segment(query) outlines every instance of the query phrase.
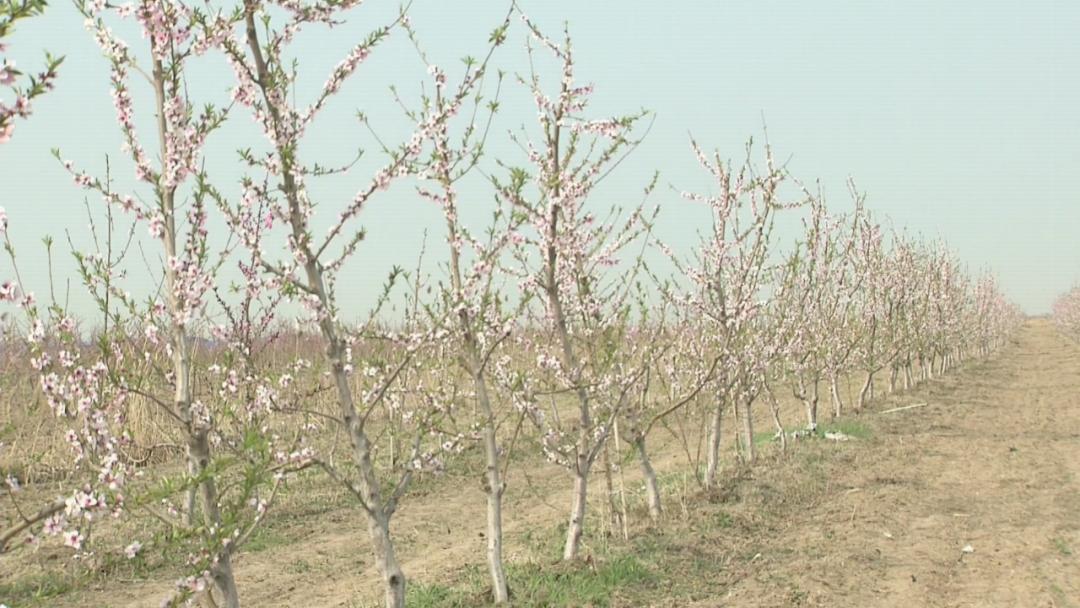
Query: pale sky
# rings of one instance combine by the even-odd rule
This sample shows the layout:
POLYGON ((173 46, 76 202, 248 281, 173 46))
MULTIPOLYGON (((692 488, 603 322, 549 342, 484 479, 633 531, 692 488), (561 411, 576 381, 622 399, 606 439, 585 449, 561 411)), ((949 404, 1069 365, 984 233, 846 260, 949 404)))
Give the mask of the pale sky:
MULTIPOLYGON (((647 140, 606 184, 597 203, 633 202, 656 169, 664 185, 651 200, 663 206, 660 235, 670 242, 691 242, 703 217, 668 188, 707 190, 708 184, 689 151, 687 134, 737 160, 748 136, 760 138, 763 116, 773 145, 794 175, 807 182, 820 178, 834 203, 846 205, 845 180, 850 174, 868 194, 868 207, 908 230, 945 239, 971 268, 993 268, 1010 297, 1030 313, 1047 312, 1054 297, 1080 279, 1080 3, 1073 0, 979 1, 795 0, 643 1, 523 0, 522 7, 554 37, 567 20, 576 48, 578 78, 595 83, 594 117, 648 108, 657 116, 647 140)), ((89 171, 99 172, 108 153, 121 180, 129 179, 133 168, 123 160, 109 95, 107 66, 71 5, 60 0, 41 18, 20 23, 7 55, 28 72, 41 65, 42 49, 66 56, 56 90, 37 103, 32 119, 18 124, 13 142, 0 146, 0 205, 6 207, 25 279, 40 295, 46 288, 40 238, 49 233, 59 241, 57 275, 71 276, 64 231, 81 247, 87 243, 83 196, 49 152, 54 146, 89 171)), ((425 76, 424 67, 400 35, 376 51, 311 131, 303 152, 309 161, 342 164, 358 147, 371 147, 370 138, 352 117, 360 107, 391 140, 403 125, 387 90, 394 83, 408 94, 425 76)), ((429 248, 439 250, 439 212, 404 187, 376 199, 362 220, 371 235, 342 282, 340 298, 358 309, 368 305, 390 265, 413 266, 425 228, 430 231, 429 248)), ((454 70, 463 54, 482 55, 489 34, 508 6, 500 0, 414 0, 411 14, 432 59, 454 70)), ((299 87, 310 95, 357 38, 398 9, 395 2, 368 0, 345 27, 300 38, 294 54, 306 68, 299 87)), ((213 180, 227 191, 236 192, 235 148, 265 141, 240 111, 212 139, 207 159, 213 180)), ((505 130, 535 120, 535 109, 519 88, 509 83, 490 151, 514 154, 506 142, 505 130)), ((195 65, 191 93, 200 100, 226 100, 231 75, 218 56, 195 65)), ((348 200, 369 175, 359 171, 317 187, 325 216, 336 215, 335 200, 348 200)), ((516 22, 509 42, 495 62, 510 72, 525 70, 524 31, 516 22)), ((478 190, 475 217, 486 217, 491 193, 478 190)), ((140 84, 141 123, 148 121, 147 88, 140 84)), ((149 282, 133 268, 131 290, 145 289, 149 282)), ((89 311, 89 304, 75 298, 75 309, 89 311)))

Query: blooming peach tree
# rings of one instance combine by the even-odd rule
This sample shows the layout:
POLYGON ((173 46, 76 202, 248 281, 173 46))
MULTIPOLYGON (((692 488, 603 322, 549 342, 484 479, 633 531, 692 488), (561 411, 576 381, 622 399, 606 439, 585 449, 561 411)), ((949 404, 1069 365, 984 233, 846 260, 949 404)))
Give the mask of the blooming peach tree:
MULTIPOLYGON (((325 375, 338 410, 325 418, 343 430, 351 446, 352 464, 348 471, 316 456, 314 461, 356 497, 367 523, 376 564, 382 578, 387 606, 404 606, 406 580, 396 555, 389 523, 416 472, 441 466, 440 452, 459 449, 461 437, 438 432, 438 422, 455 403, 422 368, 423 361, 442 359, 448 351, 447 333, 463 336, 473 327, 471 318, 452 328, 430 323, 414 313, 397 329, 378 322, 376 312, 361 326, 349 326, 340 321, 336 285, 348 261, 354 258, 365 234, 358 217, 393 182, 423 176, 449 187, 456 169, 447 147, 446 123, 459 113, 486 75, 486 62, 467 62, 457 84, 451 85, 449 75, 433 63, 428 70, 434 94, 424 97, 421 110, 409 112, 415 123, 411 134, 396 148, 383 147, 387 159, 348 201, 343 201, 324 235, 313 231, 316 201, 308 182, 334 172, 300 158, 301 143, 308 128, 379 44, 392 35, 415 37, 405 11, 354 45, 336 66, 309 105, 298 107, 292 102, 297 73, 286 51, 298 32, 313 26, 337 24, 358 1, 305 4, 249 1, 237 14, 202 19, 206 36, 217 38, 236 76, 233 97, 261 127, 271 148, 263 154, 245 149, 240 158, 250 171, 243 181, 240 201, 227 212, 230 224, 254 259, 252 270, 262 288, 275 291, 301 307, 318 332, 325 350, 325 375), (404 452, 390 459, 389 470, 381 470, 374 458, 377 437, 398 438, 389 449, 394 455, 404 445, 404 452), (271 253, 274 235, 287 245, 285 258, 271 253), (388 349, 372 352, 372 343, 387 345, 388 349), (378 432, 383 424, 394 427, 393 432, 378 432)), ((475 374, 486 348, 479 337, 465 339, 465 356, 475 374)), ((385 302, 404 274, 396 269, 380 302, 385 302)), ((463 284, 451 288, 451 297, 461 297, 468 288, 463 284)), ((492 47, 502 44, 504 25, 491 39, 492 47)), ((449 227, 455 231, 452 202, 448 202, 449 227)), ((318 387, 325 376, 315 375, 309 380, 318 387)), ((431 195, 440 202, 447 195, 431 195)))
POLYGON ((536 73, 518 79, 531 93, 537 109, 539 134, 534 137, 524 132, 510 135, 528 155, 529 169, 511 167, 509 178, 495 182, 499 200, 523 218, 521 237, 515 239, 516 276, 522 297, 530 301, 526 321, 536 332, 520 343, 537 366, 527 374, 534 379, 533 395, 550 402, 550 409, 533 408, 531 418, 543 434, 545 456, 569 470, 574 484, 563 558, 570 561, 578 556, 584 531, 590 471, 603 452, 616 420, 642 380, 648 356, 636 349, 650 350, 652 346, 623 339, 630 325, 633 281, 640 258, 622 259, 630 268, 617 280, 612 270, 635 243, 642 242, 649 228, 649 218, 640 204, 622 216, 614 211, 603 221, 586 204, 599 181, 634 144, 633 130, 644 114, 590 120, 583 115, 594 88, 575 81, 573 50, 568 35, 562 44, 548 37, 527 17, 521 16, 531 34, 531 44, 553 57, 561 69, 561 82, 549 93, 536 73), (574 416, 563 416, 555 396, 572 397, 574 416))
POLYGON ((752 459, 754 450, 751 408, 761 389, 759 378, 771 361, 762 357, 769 351, 755 344, 762 335, 758 317, 769 307, 768 290, 776 261, 771 256, 775 218, 780 211, 800 205, 801 200, 785 201, 781 190, 788 175, 774 160, 771 148, 766 144, 763 167, 755 167, 751 158, 752 144, 748 145, 746 161, 736 168, 715 153, 709 156, 694 141, 692 147, 699 163, 713 178, 716 193, 709 196, 683 192, 683 198, 708 206, 712 228, 704 234, 690 261, 676 263, 687 287, 678 305, 688 308, 690 317, 699 319, 696 331, 710 339, 709 351, 715 353, 718 363, 713 382, 716 399, 707 414, 708 426, 704 484, 708 489, 716 486, 719 466, 721 424, 724 411, 730 406, 741 423, 741 443, 745 458, 752 459))
MULTIPOLYGON (((201 151, 208 137, 225 118, 225 112, 207 104, 199 112, 184 86, 189 60, 214 48, 218 41, 195 29, 194 12, 182 3, 151 1, 111 8, 102 3, 80 3, 87 27, 109 61, 113 103, 135 180, 130 192, 120 190, 109 166, 99 178, 63 160, 76 185, 100 198, 103 206, 91 212, 92 251, 73 251, 84 286, 101 313, 100 324, 88 337, 58 302, 41 310, 27 293, 20 298, 27 315, 30 362, 41 377, 41 389, 57 417, 71 421, 67 437, 75 457, 76 487, 35 531, 45 537, 61 534, 66 545, 83 552, 94 520, 129 513, 155 518, 169 527, 168 537, 181 544, 189 555, 170 605, 217 592, 225 606, 240 606, 231 559, 263 520, 287 472, 307 465, 300 434, 281 436, 271 432, 269 418, 288 398, 279 394, 280 382, 264 370, 258 354, 274 345, 274 294, 261 293, 250 279, 238 299, 218 277, 223 267, 245 264, 235 258, 230 238, 211 239, 208 218, 216 199, 201 165, 201 151), (145 479, 137 468, 151 457, 156 445, 144 445, 129 424, 135 409, 154 409, 171 421, 188 465, 184 473, 145 479), (146 239, 160 248, 159 289, 140 299, 123 288, 129 273, 125 262, 134 242, 146 239), (131 74, 143 75, 153 94, 154 138, 137 131, 131 74), (112 24, 131 19, 137 21, 149 46, 146 53, 137 52, 113 33, 112 24), (147 140, 157 143, 156 162, 148 149, 147 140), (84 338, 93 337, 94 349, 83 346, 84 338)), ((124 549, 130 558, 139 552, 144 542, 136 539, 124 549)))

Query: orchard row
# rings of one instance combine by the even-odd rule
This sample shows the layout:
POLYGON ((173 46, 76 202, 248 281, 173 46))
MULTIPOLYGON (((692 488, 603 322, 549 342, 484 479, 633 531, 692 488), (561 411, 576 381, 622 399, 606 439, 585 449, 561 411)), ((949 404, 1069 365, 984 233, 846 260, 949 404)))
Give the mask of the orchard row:
MULTIPOLYGON (((67 493, 46 504, 26 504, 14 472, 6 480, 17 513, 0 532, 2 551, 60 542, 77 555, 91 552, 90 524, 111 518, 145 517, 152 506, 175 533, 125 544, 129 558, 155 543, 179 543, 189 556, 167 606, 210 595, 229 608, 241 605, 233 563, 297 475, 321 475, 345 487, 365 521, 388 607, 404 606, 406 584, 390 523, 416 477, 456 466, 462 452, 482 453, 487 553, 494 602, 508 601, 501 525, 510 458, 526 448, 565 468, 571 491, 563 558, 577 559, 586 532, 589 480, 613 443, 633 450, 643 471, 650 516, 660 522, 665 507, 648 448, 658 429, 681 419, 706 449, 691 465, 705 489, 720 485, 721 420, 734 413, 742 459, 754 460, 754 412, 766 412, 787 442, 779 398, 791 395, 804 405, 806 431, 817 430, 820 404, 833 415, 864 408, 877 390, 901 390, 997 349, 1020 320, 989 274, 973 276, 944 246, 895 232, 877 223, 852 183, 852 209, 839 214, 774 161, 771 147, 747 147, 744 161, 734 164, 692 142, 691 149, 712 187, 656 209, 655 179, 641 203, 605 208, 593 191, 639 143, 647 113, 595 118, 588 111, 593 86, 578 82, 570 38, 553 40, 515 7, 492 33, 484 53, 453 75, 428 60, 404 11, 351 48, 307 105, 297 105, 296 34, 347 19, 358 0, 258 2, 216 9, 172 0, 145 0, 130 5, 83 2, 86 25, 110 65, 110 88, 126 157, 109 170, 134 174, 137 186, 120 192, 110 174, 96 175, 64 161, 75 183, 96 201, 97 248, 74 253, 86 293, 99 308, 97 317, 76 319, 59 302, 38 303, 19 277, 15 250, 0 297, 8 301, 16 339, 7 347, 24 354, 37 394, 65 429, 71 456, 67 493), (386 161, 345 200, 317 200, 311 184, 345 171, 319 165, 306 154, 305 131, 381 43, 392 36, 407 36, 430 66, 424 95, 401 103, 415 128, 400 143, 381 143, 386 161), (437 205, 444 219, 438 272, 393 273, 367 322, 345 323, 355 315, 336 293, 366 259, 362 214, 395 184, 414 190, 415 205, 437 205), (532 126, 507 135, 523 154, 521 165, 486 155, 504 77, 490 63, 515 36, 526 39, 531 65, 548 62, 561 76, 552 82, 530 72, 505 85, 525 87, 534 101, 532 126), (224 121, 254 120, 264 137, 240 145, 241 183, 221 183, 202 159, 224 121), (134 456, 153 448, 132 424, 136 407, 159 411, 183 447, 183 472, 163 465, 158 473, 134 456), (234 74, 231 105, 219 108, 188 96, 188 83, 201 78, 193 61, 204 54, 225 59, 234 74), (697 205, 711 220, 692 243, 670 248, 656 235, 669 210, 697 205), (162 289, 148 297, 125 263, 135 241, 156 252, 162 289), (324 457, 327 436, 347 438, 348 462, 324 457), (145 37, 125 42, 111 27, 134 19, 145 37), (485 205, 490 222, 470 227, 458 212, 485 205), (855 376, 861 387, 852 403, 844 403, 841 379, 855 376), (149 87, 153 108, 135 108, 135 87, 149 87), (136 110, 154 114, 153 131, 142 132, 136 110), (478 174, 487 191, 464 186, 478 174)), ((0 83, 17 86, 15 106, 0 106, 0 132, 6 142, 36 96, 49 90, 59 63, 31 81, 4 66, 0 83)), ((29 6, 0 25, 40 11, 29 6)), ((401 252, 404 266, 420 252, 401 252)))

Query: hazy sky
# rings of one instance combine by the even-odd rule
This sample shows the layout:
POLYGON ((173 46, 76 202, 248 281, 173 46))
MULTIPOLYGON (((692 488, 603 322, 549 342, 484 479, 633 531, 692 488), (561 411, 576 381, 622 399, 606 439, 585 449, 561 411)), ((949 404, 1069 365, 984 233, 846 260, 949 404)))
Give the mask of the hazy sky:
MULTIPOLYGON (((913 231, 944 238, 972 268, 990 267, 998 274, 1009 296, 1031 313, 1047 312, 1054 297, 1080 278, 1080 3, 1075 0, 980 1, 794 0, 643 1, 524 0, 523 8, 554 36, 567 20, 575 43, 578 79, 596 83, 594 116, 647 108, 656 112, 656 121, 644 144, 606 185, 603 196, 632 203, 655 169, 665 185, 652 199, 664 207, 661 233, 667 241, 691 241, 703 217, 667 187, 706 189, 708 185, 688 149, 688 135, 737 159, 748 136, 760 136, 763 116, 773 145, 799 179, 821 179, 833 203, 847 205, 843 181, 851 174, 868 194, 868 207, 913 231)), ((0 146, 0 205, 7 208, 24 275, 39 295, 44 288, 40 237, 48 233, 63 241, 65 229, 81 247, 87 230, 82 195, 48 151, 54 146, 83 167, 98 173, 108 153, 121 180, 130 179, 131 166, 122 160, 107 82, 107 66, 71 5, 58 0, 42 18, 20 24, 7 55, 28 71, 40 65, 42 48, 67 57, 56 90, 38 103, 31 121, 19 123, 13 142, 0 146)), ((412 92, 424 77, 424 66, 401 36, 376 52, 312 129, 303 151, 310 160, 338 164, 371 140, 352 117, 362 107, 383 134, 397 134, 404 123, 390 101, 389 84, 412 92)), ((390 264, 413 265, 425 227, 433 233, 428 246, 438 249, 439 212, 401 187, 375 201, 363 220, 371 235, 342 288, 342 300, 367 304, 390 264)), ((411 14, 432 59, 453 69, 464 54, 482 54, 489 33, 506 12, 503 0, 415 0, 411 14)), ((299 89, 312 94, 353 41, 398 9, 396 2, 369 0, 344 28, 300 37, 295 55, 306 67, 299 89)), ((263 143, 246 114, 237 113, 211 143, 207 161, 216 183, 235 192, 237 146, 263 143)), ((219 57, 208 57, 193 69, 192 95, 207 100, 226 100, 231 74, 219 57)), ((535 110, 517 87, 508 85, 492 151, 505 151, 505 130, 534 120, 535 110)), ((515 23, 511 41, 498 56, 497 65, 511 72, 525 70, 524 31, 515 23)), ((327 205, 350 196, 368 177, 361 171, 317 187, 327 205)), ((146 86, 140 84, 141 125, 149 121, 146 86)), ((65 245, 60 247, 57 274, 69 275, 65 245)), ((490 193, 475 194, 477 208, 485 212, 490 193)))

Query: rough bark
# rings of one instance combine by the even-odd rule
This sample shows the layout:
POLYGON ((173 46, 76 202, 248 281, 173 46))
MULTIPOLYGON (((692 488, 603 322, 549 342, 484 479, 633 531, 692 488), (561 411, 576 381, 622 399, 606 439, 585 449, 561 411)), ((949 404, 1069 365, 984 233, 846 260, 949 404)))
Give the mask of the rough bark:
POLYGON ((754 434, 752 416, 752 401, 749 399, 740 399, 739 406, 741 410, 742 424, 741 423, 743 450, 743 455, 746 462, 752 462, 755 458, 754 434))
POLYGON ((819 390, 818 383, 815 379, 809 397, 803 399, 807 413, 808 423, 807 429, 813 432, 817 430, 818 424, 818 416, 819 390))
POLYGON ((713 410, 710 422, 708 438, 707 460, 704 481, 704 485, 706 489, 715 489, 717 486, 717 478, 719 467, 722 421, 722 417, 724 406, 724 399, 720 398, 713 410))
POLYGON ((780 441, 782 451, 786 451, 787 447, 787 436, 781 419, 779 403, 771 389, 766 388, 766 391, 774 423, 777 430, 777 435, 780 441))
POLYGON ((628 530, 626 522, 624 510, 620 508, 619 495, 615 486, 613 471, 615 465, 612 464, 609 451, 609 445, 605 444, 602 454, 602 465, 604 468, 605 479, 610 517, 610 522, 612 535, 617 528, 624 539, 628 538, 628 530))
POLYGON ((867 372, 865 381, 859 393, 856 405, 856 411, 860 411, 865 407, 868 396, 871 394, 873 386, 873 380, 874 372, 867 372))
MULTIPOLYGON (((231 563, 231 551, 225 550, 219 556, 219 560, 213 576, 215 585, 222 594, 224 608, 239 608, 240 602, 231 563)), ((216 484, 213 476, 207 476, 199 485, 204 519, 208 525, 220 526, 222 521, 216 484)), ((189 458, 195 461, 197 470, 201 472, 209 465, 210 451, 209 443, 206 431, 199 431, 189 436, 188 450, 189 458)))
MULTIPOLYGON (((566 540, 564 547, 563 560, 568 561, 575 559, 578 555, 583 534, 587 503, 587 495, 588 469, 575 468, 571 510, 568 525, 566 540)), ((579 467, 585 464, 586 460, 583 456, 578 462, 579 467)))
POLYGON ((497 605, 510 601, 506 577, 503 565, 502 550, 503 537, 502 526, 502 498, 505 488, 499 467, 499 457, 495 426, 494 413, 488 396, 486 384, 481 375, 475 375, 475 383, 482 414, 485 418, 483 437, 486 465, 487 538, 487 556, 489 571, 492 581, 492 592, 493 600, 497 605))
POLYGON ((843 403, 839 388, 838 376, 835 372, 830 375, 830 391, 831 399, 834 411, 834 417, 839 417, 842 415, 843 407, 843 403))
MULTIPOLYGON (((366 434, 362 418, 358 415, 345 367, 344 345, 338 336, 330 316, 326 315, 319 322, 321 332, 327 345, 326 353, 337 390, 339 411, 346 428, 359 474, 356 486, 362 501, 377 568, 383 581, 386 608, 403 608, 405 604, 405 577, 397 561, 389 526, 392 513, 384 502, 371 454, 370 441, 366 434)), ((317 294, 324 306, 330 306, 321 271, 313 261, 305 265, 310 288, 317 294)))
POLYGON ((634 446, 638 453, 640 465, 645 483, 647 503, 650 517, 653 522, 657 522, 662 517, 662 505, 660 492, 657 477, 649 456, 646 445, 646 439, 644 435, 638 435, 634 441, 634 446))

